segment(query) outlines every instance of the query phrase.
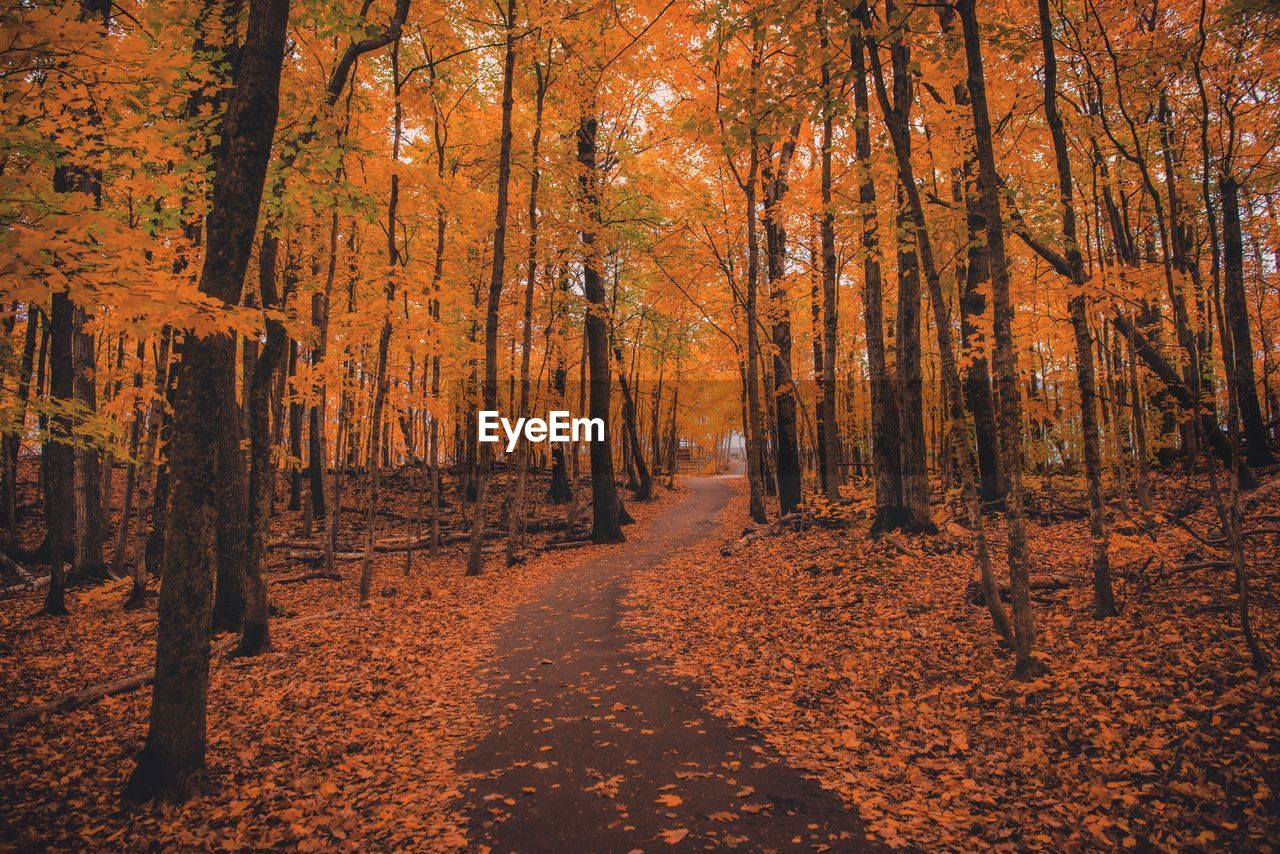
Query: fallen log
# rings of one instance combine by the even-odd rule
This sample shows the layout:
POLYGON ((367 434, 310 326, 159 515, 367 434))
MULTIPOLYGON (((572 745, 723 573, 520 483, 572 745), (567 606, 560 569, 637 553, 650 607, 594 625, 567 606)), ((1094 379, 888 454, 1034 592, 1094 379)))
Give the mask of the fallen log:
POLYGON ((339 581, 343 580, 343 576, 337 572, 315 571, 272 581, 273 584, 287 584, 300 583, 312 580, 326 580, 339 581))
POLYGON ((1230 569, 1234 566, 1230 561, 1222 560, 1207 560, 1179 565, 1168 570, 1169 573, 1176 573, 1206 569, 1230 569))
POLYGON ((775 520, 764 527, 748 531, 735 542, 721 548, 721 555, 727 557, 732 556, 751 543, 766 536, 774 536, 781 532, 803 524, 805 515, 799 511, 793 511, 775 520))
MULTIPOLYGON (((12 726, 21 724, 46 714, 69 711, 89 705, 107 697, 126 693, 152 684, 156 676, 153 668, 108 682, 86 687, 74 693, 55 700, 11 710, 2 720, 4 724, 12 726)), ((334 609, 275 622, 282 627, 309 622, 342 613, 342 609, 334 609)), ((233 649, 239 641, 236 637, 226 648, 233 649)))
POLYGON ((147 671, 83 689, 75 693, 56 700, 19 709, 6 715, 4 722, 8 725, 20 724, 28 720, 50 713, 74 710, 93 703, 106 697, 125 693, 150 684, 154 681, 156 671, 152 669, 147 671))

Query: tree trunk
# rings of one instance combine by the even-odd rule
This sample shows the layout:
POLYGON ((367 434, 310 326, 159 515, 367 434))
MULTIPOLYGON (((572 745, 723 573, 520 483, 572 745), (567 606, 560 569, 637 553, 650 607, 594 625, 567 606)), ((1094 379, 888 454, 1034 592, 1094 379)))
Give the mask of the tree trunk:
POLYGON ((1245 458, 1251 466, 1267 466, 1276 460, 1271 450, 1257 392, 1254 369, 1254 353, 1250 333, 1243 274, 1243 247, 1239 203, 1239 186, 1233 176, 1224 175, 1219 180, 1223 217, 1223 315, 1232 340, 1233 362, 1228 367, 1234 380, 1243 430, 1245 458))
POLYGON ((43 609, 47 615, 65 615, 65 566, 68 555, 74 553, 74 450, 70 443, 72 426, 69 410, 74 393, 72 351, 74 307, 65 291, 53 294, 49 320, 50 338, 48 359, 49 367, 49 399, 54 408, 48 423, 48 436, 41 453, 43 473, 45 514, 47 523, 47 546, 51 574, 43 609))
POLYGON ((1006 515, 1009 531, 1008 556, 1016 659, 1015 674, 1026 679, 1043 671, 1043 663, 1034 656, 1035 631, 1030 599, 1030 576, 1022 482, 1021 411, 1012 325, 1014 311, 1010 296, 1008 268, 1004 244, 1004 233, 975 6, 975 0, 960 0, 958 7, 963 26, 979 173, 979 189, 986 220, 986 241, 991 253, 994 324, 994 365, 998 391, 997 397, 1000 445, 1003 465, 1009 486, 1006 502, 1006 515))
MULTIPOLYGON (((187 334, 179 363, 170 454, 172 482, 156 643, 156 674, 147 739, 125 793, 131 799, 185 798, 204 765, 212 587, 217 551, 219 465, 209 465, 209 449, 218 446, 239 420, 237 409, 225 410, 222 398, 207 391, 230 384, 234 376, 235 340, 225 332, 206 335, 187 334)), ((207 219, 207 248, 198 290, 225 305, 238 306, 251 251, 278 112, 278 95, 289 9, 288 0, 249 0, 247 30, 221 132, 223 143, 214 154, 212 204, 207 219)))
POLYGON ((776 441, 774 449, 780 515, 786 515, 798 506, 802 498, 802 474, 800 466, 797 409, 797 389, 792 378, 791 363, 792 337, 786 280, 787 234, 780 207, 789 189, 788 180, 789 170, 799 131, 799 123, 797 119, 782 145, 776 165, 769 157, 762 171, 763 195, 763 222, 766 238, 768 279, 770 288, 770 312, 774 320, 771 332, 774 347, 773 362, 776 441))
POLYGON ((610 422, 610 399, 611 393, 608 304, 599 269, 600 259, 597 241, 602 225, 597 166, 597 119, 585 111, 579 118, 577 133, 577 158, 581 169, 579 179, 585 226, 580 232, 585 296, 589 304, 585 315, 585 333, 589 371, 589 418, 600 419, 604 426, 602 440, 589 443, 591 472, 593 517, 591 539, 597 543, 616 543, 625 541, 619 516, 620 506, 614 475, 610 422))
MULTIPOLYGON (((515 35, 516 7, 515 0, 508 0, 506 10, 504 63, 500 139, 492 266, 489 284, 485 328, 485 374, 482 393, 483 410, 498 410, 498 346, 500 302, 505 272, 505 250, 511 168, 513 94, 513 81, 515 66, 515 35)), ((483 545, 486 509, 494 452, 492 443, 482 443, 479 450, 477 495, 472 524, 472 536, 467 565, 467 575, 479 575, 483 568, 483 545)))
MULTIPOLYGON (((529 235, 519 383, 519 418, 525 418, 529 415, 531 390, 530 371, 533 307, 538 268, 538 194, 541 171, 539 158, 544 104, 549 69, 535 61, 536 88, 535 121, 531 145, 531 172, 528 211, 529 235)), ((507 547, 507 562, 510 567, 516 563, 526 512, 525 503, 529 464, 529 448, 527 442, 521 442, 518 448, 516 484, 512 498, 507 547)))
POLYGON ((901 470, 897 447, 898 413, 886 357, 876 193, 871 163, 871 140, 865 45, 861 27, 856 24, 851 28, 850 44, 855 102, 855 151, 857 160, 862 227, 860 237, 863 256, 863 303, 870 390, 872 464, 875 496, 875 530, 896 528, 902 499, 901 470))
POLYGON ((839 464, 840 440, 836 403, 836 376, 838 331, 837 300, 837 266, 832 189, 832 152, 834 129, 834 110, 830 63, 828 56, 829 42, 825 3, 820 2, 818 9, 820 36, 823 59, 821 70, 822 86, 821 192, 823 209, 821 218, 822 292, 822 350, 821 365, 814 368, 819 371, 819 412, 816 420, 823 426, 817 441, 821 442, 820 455, 822 466, 821 480, 827 499, 834 501, 839 500, 841 477, 839 464))
MULTIPOLYGON (((1069 153, 1065 131, 1057 106, 1057 68, 1048 0, 1038 0, 1042 47, 1045 61, 1044 108, 1053 141, 1059 189, 1059 200, 1065 255, 1072 285, 1080 291, 1068 301, 1075 341, 1077 383, 1081 397, 1081 412, 1086 478, 1090 510, 1089 515, 1093 552, 1094 617, 1100 619, 1117 615, 1111 583, 1108 551, 1109 543, 1102 490, 1102 466, 1097 409, 1097 384, 1084 288, 1087 276, 1079 249, 1069 153)), ((981 73, 980 65, 970 78, 981 73)))

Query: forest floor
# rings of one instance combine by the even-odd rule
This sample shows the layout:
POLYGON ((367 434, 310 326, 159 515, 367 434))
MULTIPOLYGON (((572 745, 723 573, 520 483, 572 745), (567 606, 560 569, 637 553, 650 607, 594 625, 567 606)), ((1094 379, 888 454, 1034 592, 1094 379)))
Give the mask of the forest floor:
MULTIPOLYGON (((478 668, 492 659, 494 628, 558 574, 600 553, 597 547, 529 552, 529 560, 510 568, 494 553, 481 577, 464 577, 464 544, 456 544, 434 558, 416 551, 407 577, 403 552, 377 554, 372 602, 364 608, 357 604, 358 561, 338 564, 344 580, 280 584, 303 568, 296 563, 271 572, 273 651, 250 659, 229 660, 233 636, 215 638, 209 695, 208 781, 202 793, 182 806, 122 807, 119 795, 145 737, 150 690, 137 690, 19 724, 3 722, 11 712, 151 668, 154 661, 155 610, 123 611, 129 580, 70 589, 67 618, 39 618, 40 593, 0 603, 0 849, 66 848, 127 849, 148 847, 233 850, 290 847, 300 850, 458 848, 466 844, 459 755, 485 735, 490 724, 480 706, 478 668)), ((384 517, 378 539, 412 533, 407 511, 419 497, 393 478, 385 488, 386 505, 401 512, 384 517)), ((676 491, 659 489, 655 501, 627 504, 638 523, 625 529, 629 538, 638 538, 657 515, 687 494, 678 484, 676 491)), ((276 537, 296 540, 301 528, 300 513, 286 512, 277 517, 276 537)), ((344 513, 343 540, 357 543, 363 512, 344 513)), ((25 540, 31 547, 38 538, 34 519, 25 540)), ((548 506, 545 517, 565 512, 548 506)))
MULTIPOLYGON (((1271 850, 1280 834, 1280 704, 1275 677, 1253 674, 1238 630, 1230 571, 1182 568, 1211 558, 1212 510, 1198 483, 1168 477, 1157 482, 1153 534, 1117 515, 1111 551, 1121 617, 1090 620, 1085 521, 1038 518, 1031 526, 1035 573, 1062 583, 1035 591, 1039 645, 1051 669, 1044 678, 1020 683, 968 587, 972 566, 964 530, 937 504, 939 534, 867 537, 869 499, 853 488, 839 506, 814 506, 807 530, 768 535, 734 547, 747 517, 741 479, 696 479, 629 508, 637 520, 623 545, 558 550, 541 534, 525 562, 507 569, 496 552, 480 578, 464 577, 462 542, 433 558, 417 551, 407 577, 403 552, 378 554, 372 604, 356 605, 357 561, 339 564, 345 579, 282 584, 300 569, 287 559, 272 572, 274 650, 255 659, 227 660, 233 637, 217 638, 210 687, 208 784, 186 805, 121 808, 119 793, 145 735, 149 690, 138 690, 18 724, 0 723, 0 847, 241 849, 280 846, 302 850, 491 847, 654 849, 707 847, 861 850, 887 843, 929 850, 1125 848, 1271 850)), ((122 611, 128 581, 72 589, 69 619, 33 618, 39 595, 0 601, 0 717, 152 666, 155 610, 122 611)), ((1280 618, 1280 582, 1271 535, 1252 540, 1254 619, 1275 656, 1280 618)), ((421 495, 392 477, 379 539, 416 531, 409 511, 421 495)), ((1034 483, 1041 508, 1082 504, 1065 484, 1034 483)), ((1278 477, 1249 497, 1251 518, 1277 515, 1278 477)), ((282 512, 274 536, 286 542, 300 537, 300 515, 282 512)), ((347 512, 343 541, 355 541, 363 514, 347 512)), ((992 515, 997 565, 1003 564, 1002 524, 992 515)), ((547 522, 564 510, 541 508, 547 522)))
MULTIPOLYGON (((1066 586, 1034 591, 1038 644, 1051 670, 1030 683, 1011 679, 1012 657, 999 648, 986 611, 966 590, 974 567, 966 533, 937 505, 938 535, 866 537, 871 500, 861 490, 837 507, 819 507, 808 530, 758 538, 724 556, 720 547, 742 535, 747 501, 741 493, 719 514, 721 532, 666 564, 633 575, 626 628, 647 639, 642 648, 678 676, 696 679, 712 710, 730 724, 755 728, 786 760, 811 773, 855 808, 880 840, 925 850, 1040 849, 1276 850, 1280 834, 1280 685, 1275 674, 1255 675, 1240 632, 1231 570, 1185 567, 1221 556, 1202 542, 1217 522, 1202 483, 1171 476, 1157 483, 1153 533, 1147 534, 1118 513, 1110 550, 1121 616, 1103 621, 1092 620, 1087 522, 1037 519, 1030 526, 1034 571, 1066 586), (1176 514, 1196 535, 1170 522, 1176 514)), ((1280 577, 1275 534, 1251 539, 1253 621, 1275 660, 1280 652, 1280 577)), ((1249 518, 1276 518, 1280 481, 1276 476, 1246 500, 1249 518)), ((1004 529, 998 516, 990 516, 997 566, 1004 570, 1004 529)), ((1040 498, 1056 487, 1062 504, 1084 505, 1059 484, 1035 483, 1040 498)))

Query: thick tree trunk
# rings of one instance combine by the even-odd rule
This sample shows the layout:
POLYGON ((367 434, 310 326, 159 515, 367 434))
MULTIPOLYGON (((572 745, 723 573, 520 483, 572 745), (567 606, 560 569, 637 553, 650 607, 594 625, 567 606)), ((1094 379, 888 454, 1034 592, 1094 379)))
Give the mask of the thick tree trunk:
MULTIPOLYGON (((74 451, 74 514, 74 570, 83 577, 103 579, 109 577, 103 555, 102 461, 100 451, 94 447, 77 447, 74 451)), ((97 410, 96 367, 93 336, 83 331, 90 318, 85 310, 78 306, 73 309, 73 330, 72 355, 74 378, 74 396, 82 411, 92 414, 97 410)))
POLYGON ((626 540, 621 527, 620 506, 614 475, 610 417, 611 378, 610 371, 608 304, 599 269, 600 259, 597 239, 602 227, 597 166, 597 119, 585 112, 580 116, 577 131, 577 159, 581 168, 579 179, 585 227, 581 231, 584 290, 588 305, 585 318, 585 332, 589 370, 589 418, 602 420, 604 427, 602 440, 589 443, 592 486, 593 517, 591 539, 597 543, 617 543, 626 540))
MULTIPOLYGON (((218 465, 209 465, 209 449, 220 445, 240 419, 236 409, 225 410, 222 399, 208 390, 228 386, 234 376, 235 340, 227 334, 187 335, 179 363, 170 454, 172 481, 156 644, 156 680, 152 698, 148 736, 125 794, 133 799, 186 797, 204 765, 212 588, 218 544, 218 465)), ((223 142, 214 156, 212 204, 207 220, 207 249, 199 284, 199 291, 228 306, 238 306, 250 255, 278 112, 278 94, 289 8, 288 0, 249 0, 247 29, 221 134, 223 142)))
POLYGON ((66 564, 68 556, 74 556, 74 450, 70 443, 72 426, 69 410, 74 394, 72 351, 74 306, 66 292, 53 293, 49 321, 49 400, 55 407, 48 422, 48 438, 42 450, 45 516, 47 524, 47 543, 51 574, 43 609, 47 615, 63 615, 67 613, 65 605, 66 564))

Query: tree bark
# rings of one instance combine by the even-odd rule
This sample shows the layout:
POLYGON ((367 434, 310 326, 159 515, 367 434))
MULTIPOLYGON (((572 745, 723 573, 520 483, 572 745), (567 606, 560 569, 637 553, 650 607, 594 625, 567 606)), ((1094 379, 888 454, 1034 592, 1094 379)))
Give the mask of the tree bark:
MULTIPOLYGON (((860 234, 863 257, 863 299, 870 391, 872 464, 875 496, 874 530, 885 530, 896 527, 901 505, 901 468, 897 449, 898 415, 891 376, 887 365, 876 191, 871 164, 871 140, 865 45, 861 26, 855 23, 850 38, 855 104, 855 152, 857 161, 862 228, 860 234)), ((865 14, 866 7, 863 3, 855 14, 865 14)))
POLYGON ((1021 411, 1012 325, 1014 310, 1011 302, 1007 259, 1005 253, 1003 224, 975 5, 975 0, 959 0, 958 9, 962 21, 978 161, 980 194, 986 219, 986 236, 991 255, 994 323, 994 365, 998 390, 997 400, 1000 444, 1003 466, 1009 485, 1006 501, 1006 518, 1009 530, 1008 554, 1016 661, 1015 674, 1026 679, 1043 671, 1044 665, 1034 654, 1035 630, 1030 598, 1030 573, 1023 501, 1021 411))
POLYGON ((591 539, 597 543, 619 543, 625 540, 619 516, 620 505, 614 475, 610 417, 611 375, 610 370, 608 304, 599 269, 600 259, 597 238, 602 228, 597 161, 597 119, 585 110, 579 118, 577 130, 577 159, 581 168, 579 178, 585 226, 580 232, 585 296, 588 302, 584 323, 589 371, 589 418, 601 419, 604 427, 602 440, 589 443, 593 517, 591 539))
MULTIPOLYGON (((219 466, 209 466, 208 448, 216 447, 240 419, 235 407, 228 411, 208 389, 229 384, 234 375, 235 340, 225 332, 200 336, 188 333, 179 362, 170 457, 172 481, 156 644, 156 675, 147 740, 125 791, 130 799, 185 798, 204 766, 212 583, 216 564, 219 466)), ((228 306, 238 306, 251 251, 278 112, 279 87, 289 10, 289 0, 249 0, 247 30, 234 76, 234 87, 222 125, 222 143, 214 154, 212 203, 207 220, 207 249, 198 290, 228 306)))
MULTIPOLYGON (((515 0, 507 0, 505 20, 505 43, 499 155, 492 266, 489 284, 485 328, 485 373, 482 393, 483 409, 495 411, 498 407, 498 346, 500 301, 505 274, 505 255, 511 167, 513 94, 513 80, 515 69, 515 35, 516 7, 515 0)), ((467 563, 467 575, 479 575, 483 568, 483 545, 486 509, 494 454, 492 443, 482 443, 479 449, 477 495, 473 518, 472 538, 467 563)))
POLYGON ((1239 200, 1239 186, 1234 176, 1226 175, 1219 179, 1223 218, 1223 316, 1232 339, 1233 361, 1229 366, 1236 388, 1243 433, 1245 459, 1253 467, 1270 465, 1276 459, 1271 450, 1258 396, 1254 368, 1254 353, 1250 333, 1243 273, 1243 247, 1239 200))

